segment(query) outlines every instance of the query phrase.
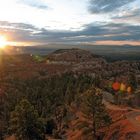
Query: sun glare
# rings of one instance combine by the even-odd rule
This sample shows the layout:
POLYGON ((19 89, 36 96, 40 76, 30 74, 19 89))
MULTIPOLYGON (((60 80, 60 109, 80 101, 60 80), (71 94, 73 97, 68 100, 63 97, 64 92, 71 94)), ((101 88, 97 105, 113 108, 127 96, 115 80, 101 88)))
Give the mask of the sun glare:
POLYGON ((6 47, 7 43, 6 38, 4 36, 0 36, 0 48, 2 49, 6 47))

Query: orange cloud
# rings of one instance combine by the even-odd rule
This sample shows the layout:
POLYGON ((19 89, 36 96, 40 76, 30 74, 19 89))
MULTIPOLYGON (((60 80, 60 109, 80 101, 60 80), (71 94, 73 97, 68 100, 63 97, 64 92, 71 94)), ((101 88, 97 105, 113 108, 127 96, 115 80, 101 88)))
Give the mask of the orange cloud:
POLYGON ((125 44, 131 45, 140 46, 140 41, 118 41, 108 40, 105 40, 101 41, 97 41, 94 43, 92 44, 99 45, 127 45, 125 44))

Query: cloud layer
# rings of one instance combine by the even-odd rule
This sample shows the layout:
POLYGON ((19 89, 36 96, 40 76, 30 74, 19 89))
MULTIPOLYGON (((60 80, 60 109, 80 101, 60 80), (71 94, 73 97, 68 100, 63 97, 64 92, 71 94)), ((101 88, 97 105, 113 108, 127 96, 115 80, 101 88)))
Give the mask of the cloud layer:
POLYGON ((18 1, 26 5, 40 9, 47 9, 49 7, 45 4, 47 3, 45 3, 41 0, 22 0, 18 1))
POLYGON ((134 0, 90 0, 89 11, 92 13, 105 13, 112 12, 120 8, 125 5, 131 3, 129 2, 134 2, 134 0))
POLYGON ((81 44, 86 43, 90 44, 103 43, 103 41, 107 43, 108 40, 108 43, 112 41, 118 43, 119 40, 120 42, 126 44, 127 41, 129 45, 131 40, 135 45, 135 42, 140 42, 140 37, 139 39, 140 33, 140 26, 138 25, 115 24, 114 23, 99 25, 101 24, 92 25, 94 24, 89 24, 83 27, 84 29, 80 31, 51 31, 44 28, 37 28, 29 24, 25 24, 21 23, 17 24, 18 23, 0 22, 0 33, 8 37, 9 43, 10 41, 19 42, 23 42, 44 44, 51 43, 66 43, 71 44, 69 43, 76 44, 81 44))
POLYGON ((6 36, 9 42, 33 44, 59 43, 78 44, 112 44, 131 44, 138 45, 140 41, 140 0, 83 0, 79 1, 71 0, 59 0, 59 2, 56 0, 12 0, 8 3, 10 0, 6 0, 1 2, 0 9, 0 35, 6 36), (8 10, 7 7, 8 4, 10 5, 8 10))

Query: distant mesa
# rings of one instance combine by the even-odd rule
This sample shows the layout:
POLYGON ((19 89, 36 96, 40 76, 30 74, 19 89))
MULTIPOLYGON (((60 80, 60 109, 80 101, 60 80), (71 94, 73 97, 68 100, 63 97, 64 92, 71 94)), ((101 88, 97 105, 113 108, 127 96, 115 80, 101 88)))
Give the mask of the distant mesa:
POLYGON ((52 61, 61 61, 76 62, 74 61, 78 62, 83 61, 81 62, 85 61, 83 62, 88 61, 90 61, 96 58, 99 58, 99 56, 93 54, 89 51, 81 49, 73 48, 71 49, 60 49, 55 51, 47 56, 48 59, 52 61))

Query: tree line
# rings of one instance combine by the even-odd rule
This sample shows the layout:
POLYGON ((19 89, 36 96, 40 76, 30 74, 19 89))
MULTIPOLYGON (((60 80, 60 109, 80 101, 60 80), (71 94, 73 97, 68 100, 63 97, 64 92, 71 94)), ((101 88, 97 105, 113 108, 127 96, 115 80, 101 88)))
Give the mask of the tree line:
POLYGON ((78 103, 82 106, 83 103, 87 108, 82 111, 85 115, 86 112, 90 113, 94 121, 92 127, 93 138, 97 138, 96 133, 97 126, 96 122, 99 123, 99 121, 95 121, 95 116, 99 117, 98 120, 105 120, 105 122, 109 122, 110 119, 108 115, 102 102, 102 96, 96 95, 97 91, 92 87, 96 87, 96 83, 100 81, 96 78, 93 78, 85 74, 75 75, 72 73, 66 73, 60 76, 56 75, 49 78, 34 78, 26 80, 12 79, 7 81, 6 84, 7 87, 2 95, 0 95, 0 125, 1 123, 0 130, 0 139, 3 140, 4 136, 14 134, 18 140, 45 140, 46 135, 50 135, 56 138, 61 138, 64 136, 66 128, 69 128, 68 122, 70 121, 70 113, 69 108, 72 103, 78 103), (83 96, 82 100, 76 100, 81 98, 81 94, 83 96), (98 109, 99 114, 95 113, 98 109), (89 96, 85 96, 87 92, 89 96), (96 105, 97 108, 92 108, 96 105), (86 91, 90 89, 93 89, 89 91, 86 91))

